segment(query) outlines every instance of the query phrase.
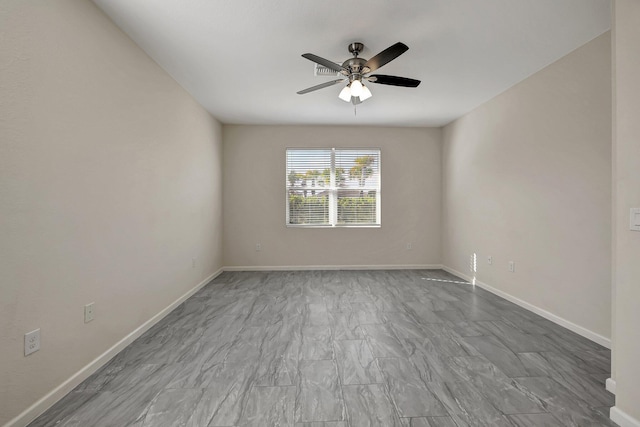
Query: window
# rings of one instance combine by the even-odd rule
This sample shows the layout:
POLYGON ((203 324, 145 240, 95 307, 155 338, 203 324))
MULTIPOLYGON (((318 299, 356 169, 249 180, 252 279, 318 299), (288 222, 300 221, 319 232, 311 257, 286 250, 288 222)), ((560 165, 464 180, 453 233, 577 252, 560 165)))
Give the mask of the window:
POLYGON ((318 149, 292 149, 286 149, 286 222, 288 226, 325 227, 354 226, 380 226, 380 149, 340 149, 336 148, 318 149))

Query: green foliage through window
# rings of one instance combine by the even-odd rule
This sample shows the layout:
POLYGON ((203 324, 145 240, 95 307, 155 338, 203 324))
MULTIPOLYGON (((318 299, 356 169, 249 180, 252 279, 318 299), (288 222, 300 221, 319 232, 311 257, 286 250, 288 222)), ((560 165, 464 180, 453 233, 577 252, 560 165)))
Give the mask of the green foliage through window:
POLYGON ((380 225, 380 150, 376 149, 286 149, 287 223, 288 225, 318 226, 380 225))

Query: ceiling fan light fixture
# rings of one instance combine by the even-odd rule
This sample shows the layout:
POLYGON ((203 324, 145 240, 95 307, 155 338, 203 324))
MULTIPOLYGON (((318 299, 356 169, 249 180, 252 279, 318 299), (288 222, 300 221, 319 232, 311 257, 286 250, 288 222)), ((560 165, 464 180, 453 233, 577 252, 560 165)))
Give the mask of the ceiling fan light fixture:
POLYGON ((358 57, 364 46, 359 42, 349 44, 348 49, 354 56, 340 64, 307 52, 301 56, 315 63, 316 67, 321 66, 336 73, 336 77, 340 76, 340 78, 313 86, 297 92, 299 94, 304 94, 335 85, 343 84, 348 81, 339 94, 339 98, 346 102, 357 105, 373 96, 371 92, 363 83, 363 82, 394 86, 415 88, 420 84, 419 80, 396 76, 376 74, 370 74, 399 56, 409 49, 404 43, 398 42, 384 50, 368 60, 358 57))
POLYGON ((354 79, 351 83, 351 95, 355 97, 360 97, 363 91, 363 86, 360 80, 354 79))
POLYGON ((339 95, 339 98, 346 102, 350 102, 352 94, 349 85, 346 85, 342 90, 339 95))
POLYGON ((372 95, 371 91, 366 86, 362 85, 362 91, 359 97, 361 101, 363 101, 370 98, 372 95))

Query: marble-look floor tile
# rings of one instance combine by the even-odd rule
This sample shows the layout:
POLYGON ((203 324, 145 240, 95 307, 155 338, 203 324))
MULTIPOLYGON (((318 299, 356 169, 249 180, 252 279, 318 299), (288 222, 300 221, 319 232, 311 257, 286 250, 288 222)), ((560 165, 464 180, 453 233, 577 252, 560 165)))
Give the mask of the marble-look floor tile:
POLYGON ((32 422, 28 427, 43 427, 65 425, 67 420, 91 400, 97 396, 98 392, 94 391, 79 391, 69 393, 41 416, 32 422))
POLYGON ((384 322, 388 325, 398 338, 423 339, 427 338, 427 334, 421 324, 417 322, 414 318, 407 314, 402 312, 385 312, 383 315, 384 322))
POLYGON ((63 421, 56 426, 74 426, 100 425, 107 427, 130 426, 128 425, 142 426, 147 411, 151 403, 159 391, 146 389, 145 391, 132 393, 132 392, 120 394, 108 391, 97 392, 94 397, 78 408, 63 421))
POLYGON ((418 322, 423 324, 434 323, 442 323, 446 321, 436 314, 436 312, 430 309, 424 304, 418 301, 411 301, 403 303, 407 308, 407 313, 411 316, 418 322))
POLYGON ((294 423, 294 415, 296 391, 296 386, 289 386, 285 387, 253 387, 250 392, 238 426, 253 426, 257 427, 268 426, 292 426, 294 423))
POLYGON ((202 396, 203 392, 201 389, 167 389, 159 393, 152 402, 147 412, 144 420, 143 427, 183 426, 187 425, 190 421, 196 407, 202 396))
POLYGON ((611 351, 596 351, 590 350, 588 351, 584 351, 574 352, 572 355, 582 360, 585 364, 583 368, 586 372, 593 373, 608 373, 611 368, 611 351))
POLYGON ((437 354, 421 353, 416 353, 409 357, 409 361, 413 364, 419 374, 420 378, 426 383, 431 382, 443 382, 445 381, 452 382, 461 381, 460 377, 450 368, 448 359, 437 354))
POLYGON ((485 359, 478 357, 457 357, 449 359, 450 367, 465 381, 474 386, 490 402, 499 410, 504 414, 535 413, 541 413, 546 412, 542 402, 536 397, 520 388, 514 387, 509 378, 494 365, 485 359))
POLYGON ((467 321, 490 321, 499 320, 495 312, 488 311, 486 306, 485 309, 480 308, 484 304, 476 303, 472 303, 457 301, 450 304, 461 312, 464 316, 467 321))
POLYGON ((307 326, 302 329, 302 341, 300 353, 300 358, 306 360, 320 360, 333 359, 334 357, 331 335, 331 330, 329 326, 307 326))
POLYGON ((450 329, 452 330, 461 337, 482 336, 486 336, 491 334, 476 322, 467 322, 465 321, 463 322, 450 323, 450 329))
POLYGON ((577 356, 573 353, 550 351, 548 352, 539 352, 540 356, 544 358, 555 371, 568 371, 577 372, 581 374, 586 373, 607 373, 607 370, 603 370, 593 364, 586 361, 582 358, 577 356))
POLYGON ((301 340, 292 340, 290 341, 269 341, 264 344, 257 367, 254 384, 256 386, 288 386, 297 384, 298 367, 301 344, 301 340))
POLYGON ((514 427, 558 427, 562 426, 561 422, 555 417, 549 413, 542 413, 538 414, 523 414, 511 415, 507 416, 508 420, 512 423, 514 427))
POLYGON ((431 383, 427 384, 428 387, 443 404, 456 424, 482 427, 487 426, 511 427, 509 423, 500 411, 495 408, 479 391, 465 383, 449 382, 451 383, 431 383))
POLYGON ((147 425, 181 425, 185 427, 211 427, 249 425, 282 425, 304 427, 352 427, 361 425, 466 427, 548 425, 577 426, 613 426, 607 415, 614 398, 604 389, 604 382, 610 375, 611 351, 514 304, 441 270, 391 270, 387 271, 288 271, 223 273, 165 317, 35 421, 30 426, 86 426, 143 427, 147 425), (444 416, 417 416, 436 413, 444 416))
POLYGON ((346 296, 336 296, 332 295, 330 296, 325 296, 324 301, 328 311, 331 312, 347 312, 352 311, 352 307, 350 302, 346 296))
POLYGON ((608 419, 610 416, 610 411, 611 407, 607 406, 603 407, 601 407, 593 408, 593 410, 599 413, 603 416, 608 419))
POLYGON ((335 353, 341 381, 342 385, 357 384, 363 384, 382 383, 384 380, 382 375, 366 341, 364 340, 341 340, 334 342, 335 353))
POLYGON ((334 360, 301 360, 299 368, 299 380, 295 405, 295 422, 330 421, 345 421, 344 404, 340 390, 337 367, 334 360))
POLYGON ((551 377, 571 391, 589 404, 595 407, 600 406, 612 406, 614 403, 614 396, 603 387, 601 380, 584 370, 585 366, 582 359, 566 354, 560 354, 553 352, 545 352, 541 353, 525 353, 517 355, 523 360, 526 367, 529 372, 529 376, 534 376, 535 373, 551 377))
POLYGON ((280 342, 299 341, 301 340, 301 335, 304 322, 304 317, 300 314, 283 314, 277 321, 269 325, 264 329, 265 337, 265 341, 269 342, 276 341, 280 342))
POLYGON ((172 379, 176 375, 177 370, 175 365, 160 365, 154 364, 146 365, 128 365, 120 371, 108 382, 103 386, 102 390, 116 393, 117 394, 124 394, 136 390, 159 390, 165 387, 172 379))
POLYGON ((365 334, 368 343, 374 356, 377 357, 404 358, 408 357, 408 355, 402 344, 392 331, 387 325, 362 325, 361 327, 365 334))
POLYGON ((549 334, 551 330, 545 327, 539 323, 531 321, 527 319, 522 316, 522 311, 515 312, 510 310, 508 311, 501 312, 500 320, 508 325, 512 326, 523 332, 533 334, 544 335, 549 334))
POLYGON ((455 337, 453 331, 451 334, 434 336, 430 338, 421 340, 413 339, 406 339, 402 341, 407 352, 411 356, 415 354, 433 354, 441 357, 452 357, 465 356, 480 355, 477 349, 467 343, 460 337, 455 337))
POLYGON ((494 336, 487 336, 485 337, 463 337, 462 340, 466 343, 474 347, 485 357, 495 365, 508 376, 513 377, 528 376, 527 371, 518 357, 494 336))
POLYGON ((402 301, 413 300, 416 298, 412 298, 405 295, 398 298, 376 293, 371 298, 376 308, 380 313, 399 312, 404 312, 405 308, 402 301))
POLYGON ((174 368, 175 373, 167 384, 165 388, 207 388, 215 379, 220 366, 224 364, 228 352, 231 347, 231 343, 225 343, 219 347, 213 346, 202 352, 200 356, 197 360, 169 365, 174 368))
POLYGON ((304 317, 304 324, 310 326, 329 326, 329 317, 327 309, 323 300, 321 303, 311 303, 306 305, 306 309, 303 313, 304 317))
POLYGON ((350 385, 342 387, 344 397, 347 409, 349 424, 352 427, 401 427, 401 422, 383 385, 379 384, 372 384, 370 385, 350 385))
POLYGON ((404 417, 444 416, 448 414, 444 407, 423 382, 413 366, 408 360, 402 359, 377 359, 389 388, 389 393, 398 411, 398 416, 404 417))
POLYGON ((611 377, 611 373, 603 373, 599 374, 589 374, 589 376, 596 380, 596 382, 603 388, 607 387, 606 386, 606 381, 611 377))
POLYGON ((203 389, 203 394, 194 411, 193 420, 193 426, 205 425, 209 427, 236 425, 239 420, 254 378, 256 367, 243 364, 236 365, 227 364, 216 367, 215 375, 208 384, 208 388, 203 389))
POLYGON ((401 418, 404 427, 458 427, 451 417, 447 416, 441 417, 429 417, 407 418, 401 418))
POLYGON ((421 324, 422 328, 425 332, 427 338, 431 338, 435 336, 445 335, 449 337, 454 330, 449 322, 445 322, 441 323, 437 323, 421 324))
POLYGON ((600 382, 591 376, 574 371, 558 371, 554 379, 578 396, 592 407, 605 406, 613 406, 615 403, 615 396, 601 386, 600 382))
POLYGON ((590 426, 614 426, 616 425, 601 414, 601 413, 587 406, 589 405, 565 387, 553 379, 545 377, 529 377, 527 378, 517 378, 515 381, 544 402, 547 410, 560 420, 561 424, 565 426, 575 427, 590 426))
POLYGON ((527 376, 532 377, 546 376, 551 377, 554 375, 555 369, 548 360, 539 353, 519 353, 516 355, 526 370, 526 374, 519 376, 523 377, 527 376))
POLYGON ((461 311, 457 309, 447 309, 445 310, 438 310, 434 311, 437 316, 448 322, 453 323, 460 323, 467 322, 467 319, 461 311))
POLYGON ((364 339, 364 334, 360 327, 360 324, 356 314, 352 311, 345 311, 339 312, 329 311, 329 323, 332 330, 334 340, 341 340, 364 339))
POLYGON ((384 323, 381 312, 379 312, 374 304, 370 302, 351 302, 351 306, 354 314, 357 320, 359 325, 374 324, 380 324, 384 323))
POLYGON ((155 398, 164 388, 175 373, 175 367, 162 365, 126 365, 113 379, 103 387, 103 391, 98 392, 76 409, 73 414, 69 415, 61 425, 75 426, 94 425, 114 426, 129 425, 136 425, 141 426, 146 414, 155 398))
POLYGON ((554 325, 552 332, 547 335, 550 339, 558 344, 563 348, 571 352, 592 351, 606 351, 607 349, 600 345, 567 329, 554 325))
POLYGON ((255 364, 259 361, 262 346, 265 339, 265 334, 268 329, 267 325, 262 327, 247 327, 240 331, 236 339, 230 346, 226 359, 233 363, 241 363, 249 365, 255 364))
POLYGON ((509 325, 500 321, 495 321, 491 322, 479 322, 477 323, 499 339, 508 348, 515 353, 549 351, 554 350, 558 347, 544 335, 540 335, 524 333, 509 325))
POLYGON ((332 421, 328 422, 315 422, 301 423, 297 423, 296 422, 295 427, 348 427, 347 423, 344 421, 332 421))
POLYGON ((125 364, 117 364, 112 360, 101 368, 80 384, 74 388, 73 392, 86 392, 84 391, 92 392, 99 391, 117 375, 121 370, 125 368, 125 364))

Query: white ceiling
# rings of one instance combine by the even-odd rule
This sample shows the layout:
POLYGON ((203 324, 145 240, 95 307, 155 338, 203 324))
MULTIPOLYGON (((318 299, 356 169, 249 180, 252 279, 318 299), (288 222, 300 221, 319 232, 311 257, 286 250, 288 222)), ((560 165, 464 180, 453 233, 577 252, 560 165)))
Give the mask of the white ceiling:
POLYGON ((221 122, 241 124, 296 124, 422 126, 441 126, 457 118, 609 29, 610 23, 610 0, 604 0, 346 0, 189 0, 93 0, 123 30, 221 122), (333 79, 313 76, 314 64, 300 56, 308 52, 340 63, 350 57, 346 46, 353 41, 364 42, 365 48, 361 56, 368 59, 399 40, 408 45, 409 51, 375 72, 423 80, 416 89, 370 84, 373 97, 357 107, 355 117, 353 106, 338 99, 340 85, 297 96, 296 91, 333 79))

